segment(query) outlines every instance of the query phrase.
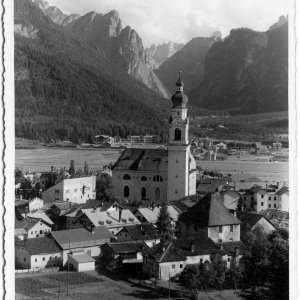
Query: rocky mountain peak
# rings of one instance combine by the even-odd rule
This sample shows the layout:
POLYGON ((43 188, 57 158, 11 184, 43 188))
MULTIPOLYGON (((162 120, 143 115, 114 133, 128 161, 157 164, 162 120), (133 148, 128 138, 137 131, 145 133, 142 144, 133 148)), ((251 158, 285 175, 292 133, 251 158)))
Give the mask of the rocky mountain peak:
POLYGON ((45 0, 32 0, 32 4, 33 3, 39 7, 42 11, 44 11, 50 7, 49 3, 45 0))
POLYGON ((282 26, 286 23, 288 22, 288 16, 281 15, 276 23, 271 26, 270 26, 269 30, 274 30, 272 29, 278 28, 282 26))

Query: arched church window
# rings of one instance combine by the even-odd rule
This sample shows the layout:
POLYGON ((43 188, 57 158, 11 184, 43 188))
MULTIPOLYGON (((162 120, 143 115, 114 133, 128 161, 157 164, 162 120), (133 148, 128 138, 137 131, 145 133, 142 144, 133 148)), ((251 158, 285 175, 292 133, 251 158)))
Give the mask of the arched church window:
POLYGON ((130 180, 131 178, 129 174, 125 174, 123 177, 124 180, 130 180))
POLYGON ((163 182, 163 178, 159 175, 155 175, 153 179, 154 182, 163 182))
POLYGON ((141 196, 142 200, 146 199, 146 188, 144 187, 142 187, 141 192, 141 196))
POLYGON ((155 200, 158 201, 160 200, 160 190, 161 189, 157 188, 155 190, 155 200))
POLYGON ((175 141, 181 141, 181 131, 178 127, 177 129, 176 127, 174 137, 175 141))
POLYGON ((129 188, 130 187, 126 186, 124 188, 124 197, 127 197, 125 198, 129 197, 129 188))
POLYGON ((141 179, 141 181, 147 181, 147 177, 146 176, 142 176, 141 179))

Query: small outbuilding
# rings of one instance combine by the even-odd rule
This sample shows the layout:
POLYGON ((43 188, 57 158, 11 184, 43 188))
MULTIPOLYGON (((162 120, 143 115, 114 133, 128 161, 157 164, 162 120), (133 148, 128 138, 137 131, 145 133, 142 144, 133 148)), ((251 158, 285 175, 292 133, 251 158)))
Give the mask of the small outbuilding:
POLYGON ((83 251, 78 251, 77 252, 73 252, 73 253, 68 255, 68 262, 70 265, 71 269, 73 269, 78 272, 93 271, 95 270, 95 259, 83 251))

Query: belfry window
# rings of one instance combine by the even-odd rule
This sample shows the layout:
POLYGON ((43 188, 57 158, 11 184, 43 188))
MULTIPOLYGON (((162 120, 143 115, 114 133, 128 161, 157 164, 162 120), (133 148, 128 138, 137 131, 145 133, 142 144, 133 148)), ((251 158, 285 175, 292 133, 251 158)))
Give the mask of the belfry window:
POLYGON ((154 176, 153 181, 156 182, 163 182, 163 178, 159 175, 155 175, 157 176, 154 176))
POLYGON ((155 200, 158 201, 160 200, 160 190, 161 189, 157 188, 155 190, 155 200))
POLYGON ((126 186, 124 188, 124 197, 127 197, 125 198, 129 197, 129 188, 130 187, 126 186))
POLYGON ((129 174, 125 174, 123 177, 124 180, 130 180, 131 178, 129 174))
POLYGON ((176 128, 174 134, 174 140, 177 141, 181 141, 181 130, 178 128, 176 128))

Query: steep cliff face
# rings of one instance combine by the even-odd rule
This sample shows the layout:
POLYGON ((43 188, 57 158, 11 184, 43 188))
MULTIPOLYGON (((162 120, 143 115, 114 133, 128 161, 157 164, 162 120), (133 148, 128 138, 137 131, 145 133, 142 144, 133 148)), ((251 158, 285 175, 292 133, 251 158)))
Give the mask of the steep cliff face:
POLYGON ((83 41, 99 51, 117 66, 138 80, 142 82, 148 87, 156 91, 164 97, 168 97, 169 94, 147 64, 145 57, 145 52, 141 38, 135 30, 128 26, 124 28, 122 26, 122 22, 117 11, 114 10, 104 15, 93 12, 87 14, 69 23, 66 27, 71 33, 76 35, 83 41))
POLYGON ((160 66, 155 72, 167 88, 172 91, 174 88, 174 84, 179 68, 182 70, 182 75, 184 79, 185 85, 184 89, 186 93, 190 92, 194 88, 201 82, 203 75, 204 70, 204 66, 206 55, 209 49, 215 42, 215 37, 209 37, 205 38, 199 37, 201 38, 195 38, 186 44, 182 49, 178 51, 172 56, 163 63, 160 66))
POLYGON ((148 64, 153 70, 156 69, 164 62, 170 57, 174 55, 175 53, 183 48, 184 44, 179 43, 175 43, 170 41, 169 43, 165 43, 161 45, 152 45, 148 48, 145 49, 146 60, 148 64))
POLYGON ((202 82, 194 90, 189 93, 191 103, 212 109, 222 109, 231 111, 252 113, 283 110, 287 110, 288 98, 287 99, 288 85, 288 27, 286 22, 283 25, 266 32, 258 32, 248 29, 239 29, 231 30, 230 35, 221 42, 215 43, 208 52, 205 63, 205 70, 202 82))

